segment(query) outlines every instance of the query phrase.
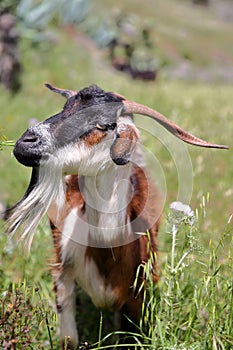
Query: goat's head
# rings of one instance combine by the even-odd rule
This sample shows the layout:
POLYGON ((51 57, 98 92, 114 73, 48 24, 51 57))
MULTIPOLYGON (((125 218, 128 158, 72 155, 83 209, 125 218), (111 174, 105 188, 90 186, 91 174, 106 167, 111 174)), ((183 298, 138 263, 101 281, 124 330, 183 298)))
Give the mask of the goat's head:
MULTIPOLYGON (((79 92, 75 92, 70 90, 62 90, 47 84, 48 88, 66 97, 67 101, 62 111, 41 123, 28 129, 17 142, 15 146, 14 153, 18 161, 27 166, 35 167, 49 161, 50 158, 58 158, 64 173, 80 172, 79 166, 81 162, 89 158, 93 158, 91 153, 95 151, 95 147, 104 141, 118 137, 122 131, 122 124, 119 119, 120 113, 123 108, 122 102, 123 98, 112 93, 106 93, 95 85, 84 89, 79 92)), ((128 154, 127 150, 120 150, 122 154, 117 157, 115 153, 116 146, 112 145, 111 150, 109 153, 116 164, 124 164, 128 162, 127 158, 128 154)), ((132 120, 125 118, 125 125, 129 124, 133 127, 132 120)), ((99 153, 99 159, 103 157, 99 153)))
MULTIPOLYGON (((186 142, 197 146, 217 148, 228 148, 225 146, 213 144, 200 139, 188 133, 159 113, 145 106, 127 100, 122 96, 115 93, 105 92, 97 86, 92 86, 84 89, 78 92, 69 90, 62 90, 46 84, 49 89, 66 97, 67 101, 61 112, 49 118, 43 122, 29 128, 16 143, 14 150, 14 154, 18 161, 26 166, 35 167, 44 161, 60 152, 63 148, 67 151, 64 157, 64 168, 69 165, 65 163, 67 157, 69 161, 69 154, 78 153, 79 148, 85 148, 90 150, 103 140, 109 139, 113 140, 109 152, 112 159, 117 165, 125 165, 130 159, 132 144, 137 137, 137 130, 132 121, 132 114, 135 113, 145 115, 154 119, 161 124, 169 131, 177 137, 186 142)), ((79 170, 75 167, 74 171, 79 170)))
POLYGON ((86 175, 93 175, 93 171, 114 162, 117 166, 124 166, 132 160, 132 155, 139 136, 137 129, 133 122, 132 115, 135 113, 151 117, 177 137, 186 142, 197 146, 217 148, 229 148, 225 146, 213 144, 200 139, 185 131, 156 111, 137 103, 129 101, 119 94, 104 91, 96 86, 85 88, 79 92, 68 90, 59 89, 47 84, 46 85, 49 89, 66 97, 67 101, 61 112, 36 125, 29 128, 16 143, 14 150, 14 155, 20 163, 33 168, 31 181, 24 197, 16 206, 16 210, 11 217, 9 226, 11 231, 16 231, 21 224, 27 223, 27 227, 24 231, 25 235, 30 231, 34 230, 43 214, 59 192, 61 188, 61 181, 55 182, 56 176, 54 169, 59 170, 61 175, 75 173, 86 175), (54 177, 52 187, 47 177, 54 177), (33 189, 33 195, 30 194, 33 189))

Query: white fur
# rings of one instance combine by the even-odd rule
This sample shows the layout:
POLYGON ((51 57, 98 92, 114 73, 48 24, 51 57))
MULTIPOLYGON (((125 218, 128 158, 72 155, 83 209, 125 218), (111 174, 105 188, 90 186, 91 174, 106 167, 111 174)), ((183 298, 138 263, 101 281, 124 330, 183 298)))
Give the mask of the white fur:
POLYGON ((56 162, 58 162, 64 174, 77 174, 86 176, 95 176, 99 170, 105 167, 106 163, 112 161, 110 157, 110 148, 113 141, 113 132, 106 137, 98 144, 94 145, 91 147, 80 141, 76 143, 71 143, 56 151, 55 156, 56 162))
POLYGON ((73 275, 69 274, 69 271, 66 271, 66 273, 59 276, 59 281, 58 279, 56 283, 57 287, 57 303, 62 306, 62 310, 58 315, 59 328, 60 334, 60 339, 64 340, 69 337, 74 347, 77 347, 78 343, 78 333, 76 327, 75 315, 76 303, 75 283, 73 275))
POLYGON ((86 201, 86 210, 90 233, 90 244, 101 247, 109 247, 118 246, 124 244, 131 232, 131 228, 126 219, 126 215, 127 207, 130 201, 130 185, 131 187, 129 176, 131 172, 131 164, 119 167, 111 161, 107 167, 95 176, 91 176, 85 177, 84 193, 86 201))
MULTIPOLYGON (((46 144, 46 149, 49 149, 51 153, 53 152, 54 148, 54 140, 52 135, 51 134, 50 127, 49 123, 46 123, 42 122, 28 128, 28 131, 37 136, 39 137, 37 138, 41 138, 43 139, 43 143, 46 144)), ((42 161, 43 163, 43 158, 42 161)))

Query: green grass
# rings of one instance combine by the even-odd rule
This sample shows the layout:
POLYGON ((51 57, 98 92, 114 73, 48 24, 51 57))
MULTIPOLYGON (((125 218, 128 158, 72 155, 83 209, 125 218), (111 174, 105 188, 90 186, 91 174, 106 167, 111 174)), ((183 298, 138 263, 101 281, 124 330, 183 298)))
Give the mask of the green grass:
MULTIPOLYGON (((207 247, 200 232, 200 223, 205 220, 206 213, 205 200, 192 218, 181 213, 170 210, 162 232, 162 239, 167 251, 159 254, 157 258, 162 273, 159 283, 155 286, 150 279, 150 262, 144 267, 147 278, 147 287, 144 298, 142 317, 140 327, 134 335, 136 343, 140 349, 210 349, 231 349, 233 345, 233 333, 232 329, 233 315, 233 299, 232 270, 233 246, 230 224, 226 226, 219 240, 211 240, 207 247)), ((47 233, 40 231, 32 251, 29 257, 22 258, 19 248, 8 244, 4 250, 4 264, 9 270, 1 269, 1 279, 3 284, 1 291, 1 327, 0 338, 2 342, 13 340, 18 343, 16 348, 23 349, 58 349, 57 330, 57 321, 54 306, 54 300, 51 292, 52 282, 44 263, 48 258, 49 252, 46 248, 50 239, 47 233)), ((81 340, 91 343, 93 349, 99 349, 112 348, 109 343, 116 341, 116 336, 119 332, 106 335, 106 329, 112 321, 108 314, 104 314, 103 320, 98 310, 94 310, 84 297, 84 308, 79 317, 81 340), (101 328, 105 329, 105 337, 101 328)), ((117 341, 115 348, 121 345, 117 341)), ((0 245, 6 245, 4 240, 0 245)))
POLYGON ((157 287, 149 283, 145 300, 144 314, 142 320, 147 324, 148 348, 156 349, 231 349, 233 345, 233 333, 231 328, 233 307, 231 270, 232 266, 232 245, 231 228, 227 226, 220 240, 214 243, 210 242, 208 249, 205 248, 201 239, 197 219, 175 214, 169 213, 166 233, 170 241, 168 245, 169 249, 163 268, 163 275, 157 287))
MULTIPOLYGON (((191 146, 180 146, 179 142, 158 127, 153 121, 136 117, 136 123, 140 127, 143 145, 155 155, 149 157, 149 169, 152 176, 156 178, 157 171, 156 162, 160 164, 167 190, 163 224, 159 236, 159 247, 158 262, 162 275, 157 286, 152 286, 149 280, 141 325, 143 337, 138 335, 136 339, 144 349, 233 349, 232 312, 232 223, 228 221, 233 211, 232 200, 233 189, 232 184, 233 167, 232 150, 226 151, 195 148, 191 146), (180 218, 176 234, 172 231, 174 216, 166 207, 176 199, 179 187, 183 190, 182 197, 186 196, 186 185, 179 182, 176 166, 178 164, 185 175, 189 167, 181 162, 184 155, 191 158, 192 167, 187 176, 188 183, 193 185, 190 206, 198 209, 198 218, 193 226, 186 218, 180 218), (202 201, 209 194, 209 200, 202 201)), ((0 134, 7 140, 15 141, 26 129, 30 118, 44 119, 60 111, 65 101, 46 89, 42 84, 49 82, 64 88, 79 89, 92 83, 96 83, 106 90, 119 92, 128 98, 155 108, 189 131, 212 142, 227 144, 232 148, 233 110, 232 103, 233 87, 223 82, 214 83, 188 82, 166 79, 162 71, 156 84, 129 80, 125 75, 112 70, 106 58, 106 54, 98 49, 90 50, 82 42, 74 41, 63 29, 56 30, 56 41, 48 48, 45 44, 41 49, 32 46, 25 40, 20 43, 24 68, 22 91, 14 97, 0 87, 0 134)), ((52 250, 52 240, 46 223, 37 233, 29 257, 15 242, 7 243, 2 224, 0 228, 0 252, 1 323, 0 332, 1 342, 17 339, 16 349, 59 349, 52 279, 48 267, 52 250)), ((159 0, 156 7, 137 1, 125 3, 121 8, 132 9, 146 18, 154 21, 153 37, 158 46, 158 53, 165 57, 179 59, 188 53, 197 66, 214 65, 213 51, 222 52, 229 63, 233 62, 232 44, 226 45, 232 39, 232 25, 218 21, 212 10, 204 12, 200 7, 193 8, 184 1, 159 0), (180 38, 183 29, 187 39, 180 38)), ((21 198, 29 182, 30 170, 20 165, 11 155, 12 147, 3 143, 0 138, 0 202, 11 205, 21 198)), ((105 346, 98 340, 113 330, 109 325, 112 321, 108 313, 103 313, 102 326, 100 312, 93 307, 86 297, 82 295, 83 303, 80 307, 79 327, 81 340, 92 343, 96 349, 105 346)), ((99 13, 106 11, 114 3, 103 1, 99 13)))

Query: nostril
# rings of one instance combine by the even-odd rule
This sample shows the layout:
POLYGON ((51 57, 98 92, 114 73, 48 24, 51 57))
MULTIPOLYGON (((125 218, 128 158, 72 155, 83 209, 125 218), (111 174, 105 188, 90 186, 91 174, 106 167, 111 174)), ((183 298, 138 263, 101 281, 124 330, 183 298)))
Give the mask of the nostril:
POLYGON ((27 143, 36 143, 38 141, 38 137, 34 135, 25 135, 25 136, 22 140, 22 142, 27 143))

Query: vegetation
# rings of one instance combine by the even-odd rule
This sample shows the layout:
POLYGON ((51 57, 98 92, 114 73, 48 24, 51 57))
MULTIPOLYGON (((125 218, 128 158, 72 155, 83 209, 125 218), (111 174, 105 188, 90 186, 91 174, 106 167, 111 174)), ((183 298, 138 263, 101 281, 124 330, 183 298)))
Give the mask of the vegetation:
MULTIPOLYGON (((155 108, 169 117, 187 130, 209 141, 232 145, 232 100, 233 88, 229 83, 230 71, 225 81, 213 69, 222 65, 225 70, 233 64, 232 37, 232 24, 222 21, 211 6, 191 8, 191 1, 158 0, 156 10, 138 0, 134 2, 134 12, 151 22, 153 18, 152 39, 156 44, 154 49, 157 55, 168 63, 167 68, 161 71, 157 83, 147 83, 131 80, 112 69, 104 52, 78 31, 71 31, 66 27, 57 27, 55 22, 49 28, 53 36, 41 46, 33 46, 28 38, 21 40, 21 55, 23 62, 22 91, 13 97, 0 86, 0 104, 1 108, 0 127, 0 165, 0 203, 10 207, 23 195, 29 180, 30 170, 20 165, 11 155, 13 144, 35 117, 40 121, 60 110, 64 102, 62 98, 46 90, 43 84, 49 82, 61 87, 75 89, 94 83, 109 91, 116 91, 131 99, 155 108), (184 61, 191 65, 196 74, 185 76, 185 81, 174 77, 174 67, 184 61), (205 70, 212 73, 207 80, 201 75, 205 70)), ((159 236, 159 250, 158 259, 161 275, 158 285, 154 287, 148 279, 140 334, 135 335, 135 340, 143 349, 217 349, 233 349, 232 260, 232 181, 233 167, 231 151, 219 151, 184 146, 182 152, 190 157, 193 168, 186 179, 193 187, 190 205, 195 210, 193 215, 169 209, 169 204, 177 199, 178 190, 182 201, 190 194, 185 191, 186 183, 180 184, 176 164, 185 174, 188 168, 186 163, 179 165, 181 156, 178 150, 179 143, 173 143, 173 137, 162 131, 152 121, 136 117, 136 123, 140 127, 143 143, 148 151, 153 152, 153 157, 148 159, 151 174, 155 176, 160 168, 160 178, 164 177, 166 197, 164 220, 159 236)), ((52 254, 52 240, 45 220, 38 231, 29 255, 13 240, 8 242, 4 232, 4 222, 0 227, 0 290, 1 300, 0 341, 3 349, 59 349, 53 287, 48 265, 52 254)), ((114 329, 109 326, 112 320, 108 313, 101 313, 92 306, 85 296, 81 296, 80 319, 81 341, 93 344, 93 349, 100 349, 120 340, 108 334, 114 329), (100 340, 107 336, 106 343, 100 340)), ((101 16, 114 5, 111 1, 102 1, 98 9, 101 16)), ((132 13, 132 4, 129 0, 121 8, 132 13)))

